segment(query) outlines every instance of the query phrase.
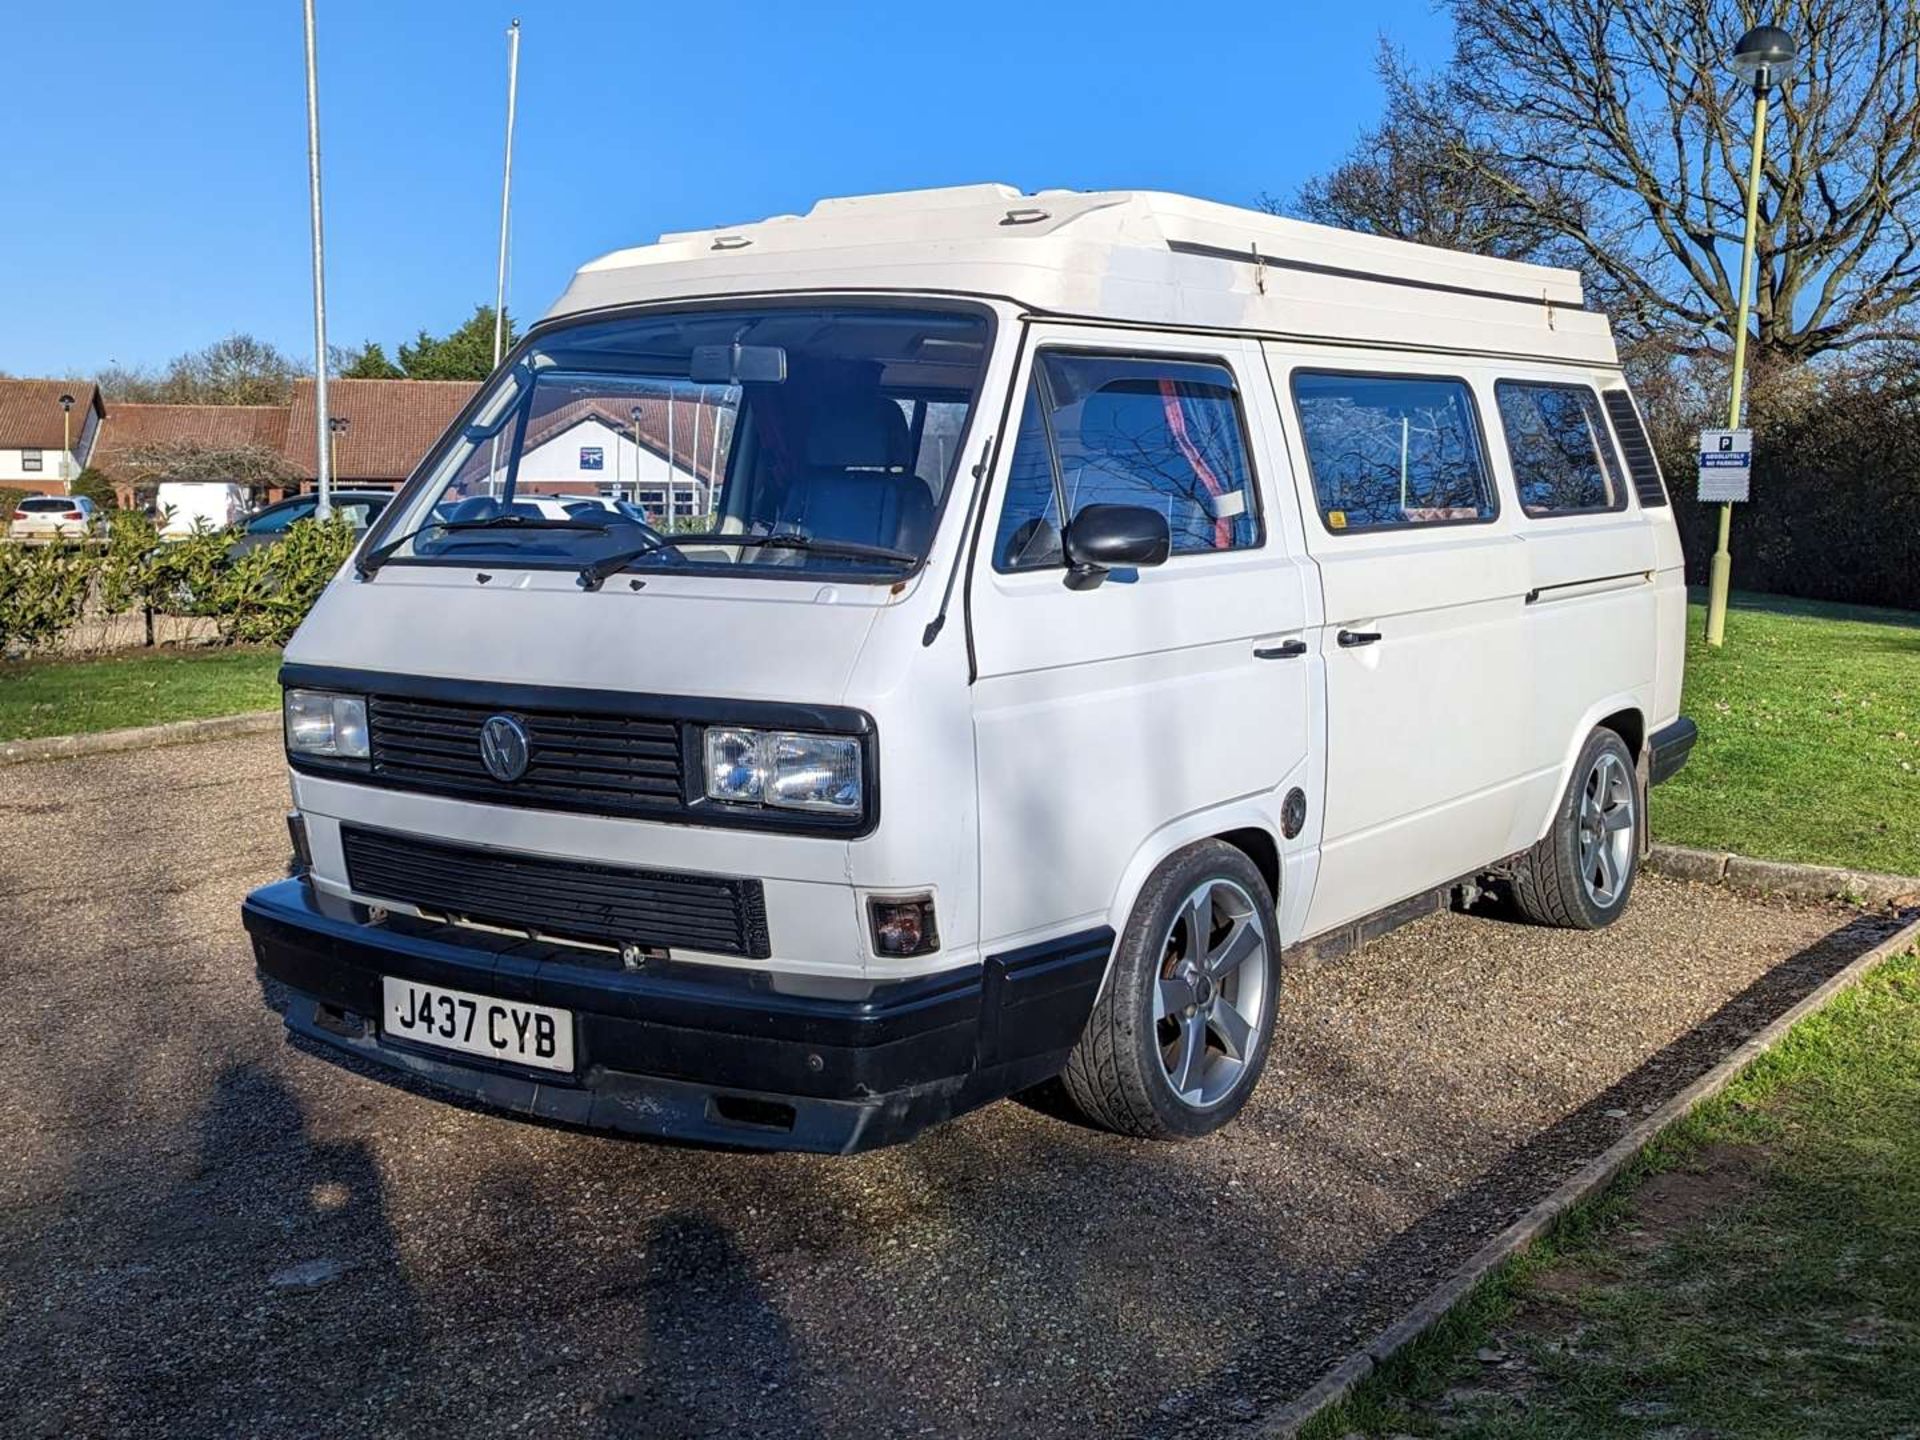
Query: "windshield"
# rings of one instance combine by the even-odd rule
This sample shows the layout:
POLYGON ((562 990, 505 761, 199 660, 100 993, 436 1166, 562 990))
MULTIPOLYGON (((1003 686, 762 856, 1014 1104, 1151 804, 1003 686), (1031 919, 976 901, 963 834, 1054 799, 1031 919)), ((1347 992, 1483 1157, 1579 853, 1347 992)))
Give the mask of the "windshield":
POLYGON ((876 307, 770 307, 630 317, 571 326, 541 334, 491 385, 467 424, 377 539, 392 559, 603 568, 692 567, 753 574, 833 574, 877 581, 895 579, 925 558, 984 366, 990 329, 981 312, 876 307))

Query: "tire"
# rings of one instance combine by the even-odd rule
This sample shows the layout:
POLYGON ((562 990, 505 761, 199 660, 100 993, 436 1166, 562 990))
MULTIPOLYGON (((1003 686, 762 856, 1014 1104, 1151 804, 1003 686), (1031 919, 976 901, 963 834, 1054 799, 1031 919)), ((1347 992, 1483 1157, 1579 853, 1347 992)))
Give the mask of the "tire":
POLYGON ((1553 927, 1590 930, 1608 926, 1624 912, 1630 898, 1639 860, 1643 808, 1634 759, 1616 731, 1596 728, 1583 746, 1548 833, 1511 867, 1514 900, 1527 919, 1553 927))
POLYGON ((1257 1084, 1270 1050, 1281 977, 1273 902, 1264 878, 1242 851, 1210 839, 1187 848, 1164 860, 1145 884, 1119 942, 1111 973, 1061 1078, 1070 1098, 1086 1120, 1116 1133, 1155 1140, 1193 1139, 1222 1127, 1240 1111, 1257 1084), (1204 913, 1205 949, 1197 952, 1193 938, 1204 913))

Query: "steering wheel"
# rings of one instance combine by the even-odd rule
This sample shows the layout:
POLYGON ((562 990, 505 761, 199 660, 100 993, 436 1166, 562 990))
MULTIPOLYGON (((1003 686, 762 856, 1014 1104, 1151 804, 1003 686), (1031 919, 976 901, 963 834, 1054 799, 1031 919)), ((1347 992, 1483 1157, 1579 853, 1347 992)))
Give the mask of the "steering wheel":
POLYGON ((641 542, 660 547, 647 553, 645 558, 669 566, 683 566, 691 563, 678 547, 669 543, 670 538, 646 522, 623 512, 615 512, 615 523, 622 529, 637 531, 641 542))

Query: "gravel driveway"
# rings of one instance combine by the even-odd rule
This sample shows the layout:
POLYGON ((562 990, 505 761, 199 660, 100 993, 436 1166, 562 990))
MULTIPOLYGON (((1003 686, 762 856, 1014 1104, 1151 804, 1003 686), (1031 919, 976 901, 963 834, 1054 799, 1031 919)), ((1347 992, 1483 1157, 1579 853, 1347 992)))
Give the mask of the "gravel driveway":
POLYGON ((1875 938, 1845 914, 1644 879, 1627 919, 1598 937, 1546 932, 1491 918, 1436 915, 1352 957, 1290 975, 1274 1061, 1250 1110, 1222 1135, 1178 1149, 1121 1141, 1014 1102, 990 1107, 901 1148, 849 1159, 740 1155, 623 1142, 519 1124, 382 1085, 291 1048, 259 1001, 237 902, 283 866, 285 786, 276 736, 0 769, 0 932, 6 935, 0 1086, 0 1405, 9 1433, 772 1435, 1024 1435, 1228 1433, 1305 1384, 1655 1103, 1875 938))

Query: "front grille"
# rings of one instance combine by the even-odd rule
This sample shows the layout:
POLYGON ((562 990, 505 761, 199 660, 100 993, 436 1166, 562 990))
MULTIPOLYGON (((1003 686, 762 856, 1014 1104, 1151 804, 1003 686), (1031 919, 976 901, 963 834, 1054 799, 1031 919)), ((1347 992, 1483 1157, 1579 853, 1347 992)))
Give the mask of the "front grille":
POLYGON ((758 879, 636 869, 535 857, 342 826, 341 835, 351 889, 369 899, 404 903, 452 919, 523 930, 550 938, 603 945, 696 950, 748 958, 766 958, 770 953, 763 887, 758 879))
POLYGON ((376 778, 404 787, 464 795, 496 802, 593 810, 598 813, 647 815, 680 810, 684 802, 680 726, 668 720, 545 709, 500 708, 375 694, 369 701, 371 769, 376 778), (505 712, 520 720, 529 737, 527 773, 509 785, 496 781, 484 768, 479 737, 485 720, 505 712))

